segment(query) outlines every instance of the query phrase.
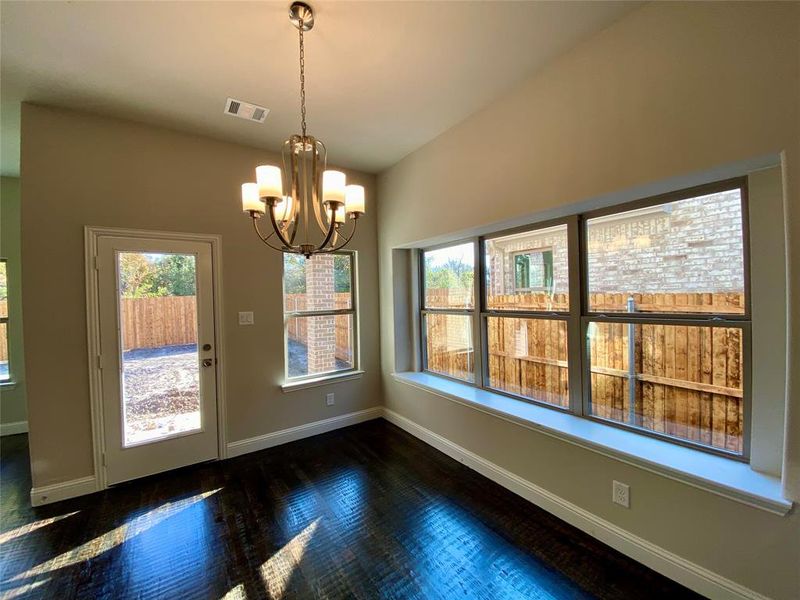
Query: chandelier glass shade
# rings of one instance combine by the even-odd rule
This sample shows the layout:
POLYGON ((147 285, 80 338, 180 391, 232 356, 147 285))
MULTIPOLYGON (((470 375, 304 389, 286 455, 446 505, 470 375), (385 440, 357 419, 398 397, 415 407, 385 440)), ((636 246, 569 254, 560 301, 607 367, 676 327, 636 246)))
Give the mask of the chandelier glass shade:
POLYGON ((276 250, 287 253, 301 254, 308 258, 315 254, 334 252, 346 246, 355 234, 357 220, 365 214, 365 192, 362 185, 347 185, 345 173, 335 170, 327 170, 327 152, 324 144, 306 132, 304 32, 313 28, 314 15, 310 6, 303 2, 293 2, 289 12, 290 20, 299 32, 301 133, 290 136, 284 143, 282 149, 282 165, 260 165, 255 170, 256 181, 242 184, 242 208, 251 218, 256 233, 263 243, 276 250), (263 217, 268 218, 272 231, 264 235, 258 221, 263 217))

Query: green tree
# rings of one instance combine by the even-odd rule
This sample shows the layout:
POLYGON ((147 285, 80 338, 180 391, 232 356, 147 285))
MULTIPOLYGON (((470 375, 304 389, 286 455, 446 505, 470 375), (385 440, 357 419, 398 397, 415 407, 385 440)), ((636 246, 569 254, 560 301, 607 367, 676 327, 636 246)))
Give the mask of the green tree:
POLYGON ((350 256, 346 255, 334 255, 334 276, 335 292, 351 292, 351 263, 350 256))
POLYGON ((425 274, 426 289, 448 289, 452 290, 461 289, 470 289, 474 282, 474 271, 472 265, 468 264, 456 259, 450 259, 446 263, 439 265, 434 265, 431 257, 426 257, 425 274))
POLYGON ((182 296, 191 296, 196 294, 196 276, 195 257, 191 255, 169 254, 154 260, 154 287, 158 290, 165 290, 161 295, 182 296))
POLYGON ((284 254, 284 290, 286 294, 302 294, 306 293, 306 273, 305 264, 306 260, 302 255, 290 254, 284 254))
POLYGON ((196 276, 195 257, 191 255, 168 254, 162 255, 151 255, 140 253, 125 252, 119 255, 119 272, 121 292, 123 297, 137 298, 144 297, 179 296, 190 296, 196 294, 196 276))
POLYGON ((154 270, 152 265, 145 255, 138 253, 125 252, 119 254, 119 273, 121 292, 121 296, 130 298, 145 297, 159 294, 153 294, 153 283, 154 270))

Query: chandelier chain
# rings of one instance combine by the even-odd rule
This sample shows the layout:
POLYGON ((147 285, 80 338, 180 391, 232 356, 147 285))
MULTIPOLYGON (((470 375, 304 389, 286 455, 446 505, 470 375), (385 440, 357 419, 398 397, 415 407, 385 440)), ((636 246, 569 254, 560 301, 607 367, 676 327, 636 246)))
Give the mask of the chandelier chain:
POLYGON ((303 140, 305 143, 306 133, 306 114, 305 91, 305 77, 304 70, 305 66, 304 47, 304 22, 301 16, 299 23, 299 53, 300 75, 300 89, 301 111, 301 125, 303 140))

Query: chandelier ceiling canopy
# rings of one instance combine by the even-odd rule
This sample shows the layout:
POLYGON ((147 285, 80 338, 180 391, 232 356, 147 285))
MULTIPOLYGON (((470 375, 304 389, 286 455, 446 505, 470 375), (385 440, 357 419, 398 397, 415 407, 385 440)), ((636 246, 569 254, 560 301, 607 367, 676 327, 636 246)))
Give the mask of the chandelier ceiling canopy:
POLYGON ((365 214, 365 190, 361 185, 347 185, 344 172, 326 169, 327 158, 325 144, 307 133, 306 121, 305 64, 304 33, 314 27, 314 14, 311 6, 303 2, 294 2, 289 9, 289 20, 299 31, 299 60, 301 133, 292 135, 284 142, 282 150, 282 165, 260 165, 255 170, 256 182, 244 183, 242 187, 242 204, 244 212, 250 215, 256 233, 263 243, 276 250, 287 253, 301 254, 308 258, 315 254, 334 252, 346 246, 355 234, 357 220, 365 214), (259 229, 259 219, 267 214, 273 231, 266 235, 259 229))

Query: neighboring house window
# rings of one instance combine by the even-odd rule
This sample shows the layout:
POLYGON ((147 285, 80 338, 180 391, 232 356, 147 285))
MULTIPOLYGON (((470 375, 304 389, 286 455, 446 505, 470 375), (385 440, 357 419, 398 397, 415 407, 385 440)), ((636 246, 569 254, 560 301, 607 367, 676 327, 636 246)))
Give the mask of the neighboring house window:
POLYGON ((422 285, 421 314, 423 369, 432 373, 456 378, 483 388, 566 411, 590 419, 741 459, 748 458, 750 345, 746 181, 743 177, 506 232, 500 232, 421 252, 422 285), (481 292, 474 291, 473 281, 482 281, 481 292))
POLYGON ((515 290, 533 290, 546 291, 552 289, 553 283, 553 253, 551 249, 540 248, 526 251, 514 255, 514 264, 515 290))
POLYGON ((309 259, 295 254, 284 254, 283 270, 286 365, 286 380, 299 380, 305 378, 315 378, 334 373, 356 369, 358 365, 357 335, 356 261, 354 252, 339 252, 328 254, 318 254, 309 259))
POLYGON ((8 291, 7 260, 3 257, 0 261, 0 382, 6 382, 11 380, 8 335, 9 320, 8 303, 8 291))

